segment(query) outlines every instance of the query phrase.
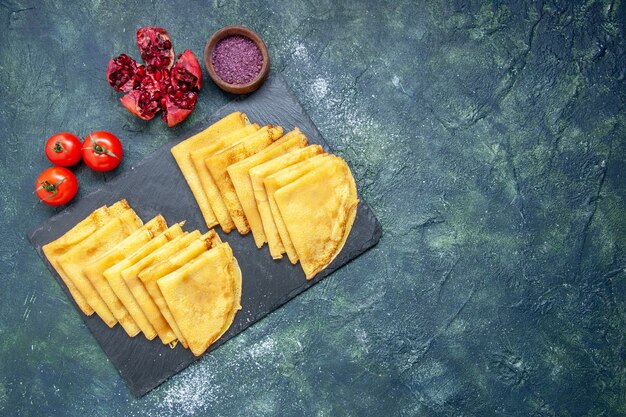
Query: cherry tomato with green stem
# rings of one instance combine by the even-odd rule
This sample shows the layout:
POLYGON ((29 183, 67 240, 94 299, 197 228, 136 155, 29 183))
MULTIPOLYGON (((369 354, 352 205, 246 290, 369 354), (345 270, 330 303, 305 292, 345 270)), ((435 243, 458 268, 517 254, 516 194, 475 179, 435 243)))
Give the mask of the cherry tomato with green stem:
POLYGON ((55 166, 45 169, 38 177, 35 186, 35 192, 41 201, 46 204, 53 206, 58 206, 66 204, 77 194, 78 188, 78 182, 74 174, 66 168, 55 166))
POLYGON ((116 136, 106 131, 97 131, 88 135, 83 142, 81 152, 86 165, 96 171, 103 172, 115 169, 121 162, 123 155, 123 151, 122 144, 116 136))
POLYGON ((45 147, 45 153, 47 157, 53 164, 65 167, 75 165, 81 158, 81 142, 79 138, 71 133, 67 132, 61 132, 51 136, 46 142, 45 147))

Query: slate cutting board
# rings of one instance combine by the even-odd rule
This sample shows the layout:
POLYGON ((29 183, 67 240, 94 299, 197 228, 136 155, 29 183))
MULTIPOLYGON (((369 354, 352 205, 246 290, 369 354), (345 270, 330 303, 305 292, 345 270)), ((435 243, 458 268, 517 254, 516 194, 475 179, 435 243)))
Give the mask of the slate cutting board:
MULTIPOLYGON (((105 184, 103 188, 72 203, 67 209, 51 218, 29 233, 29 239, 57 280, 71 299, 69 292, 56 272, 44 256, 40 247, 60 236, 98 207, 111 204, 125 197, 144 222, 161 212, 170 224, 183 220, 187 221, 184 228, 189 231, 197 229, 204 233, 207 229, 197 204, 169 150, 173 146, 187 137, 180 137, 153 153, 136 166, 105 184)), ((210 352, 283 304, 375 245, 383 234, 380 224, 365 202, 361 201, 353 228, 342 251, 330 266, 310 281, 306 280, 300 265, 291 265, 286 256, 280 261, 272 260, 266 244, 261 250, 256 248, 252 235, 241 236, 236 231, 226 234, 216 227, 222 239, 231 245, 243 273, 242 308, 237 314, 233 324, 224 336, 209 348, 210 352)), ((85 323, 135 396, 143 395, 192 363, 196 358, 180 345, 173 349, 161 343, 158 339, 150 341, 141 336, 130 339, 119 325, 109 329, 95 314, 89 318, 78 311, 85 323)), ((272 75, 257 92, 229 103, 206 120, 202 129, 233 111, 245 112, 251 121, 263 124, 270 123, 283 126, 286 132, 298 126, 306 135, 311 143, 317 143, 330 150, 321 135, 290 90, 282 77, 272 75)))

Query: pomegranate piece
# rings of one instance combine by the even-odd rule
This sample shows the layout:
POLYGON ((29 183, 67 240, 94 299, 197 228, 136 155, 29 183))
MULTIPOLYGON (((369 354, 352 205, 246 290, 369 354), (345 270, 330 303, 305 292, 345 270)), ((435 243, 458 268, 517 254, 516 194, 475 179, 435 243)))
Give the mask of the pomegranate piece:
POLYGON ((160 103, 158 90, 156 93, 151 93, 147 91, 137 90, 132 90, 120 99, 122 105, 128 109, 132 113, 144 120, 151 120, 160 109, 160 103))
POLYGON ((178 56, 178 60, 172 70, 172 78, 173 78, 180 82, 184 82, 188 83, 190 88, 194 88, 201 89, 202 83, 202 73, 200 65, 195 56, 191 51, 187 49, 182 54, 178 56))
POLYGON ((165 98, 165 106, 161 115, 162 119, 171 127, 179 123, 189 115, 195 106, 197 101, 197 93, 194 91, 190 91, 183 93, 181 89, 176 89, 174 94, 168 94, 165 98))
POLYGON ((137 116, 145 120, 151 120, 159 111, 163 111, 162 118, 169 126, 173 126, 183 121, 191 112, 197 103, 198 93, 201 88, 203 75, 200 65, 195 55, 189 50, 185 50, 174 63, 174 53, 169 35, 165 29, 157 27, 145 27, 137 30, 137 44, 141 52, 141 56, 146 65, 138 65, 134 59, 127 55, 123 54, 110 60, 107 69, 107 79, 110 85, 117 91, 121 91, 126 93, 120 100, 123 106, 137 116))
POLYGON ((170 69, 174 63, 174 53, 169 35, 165 29, 158 27, 145 27, 137 30, 136 35, 138 47, 141 53, 141 57, 147 65, 149 70, 153 71, 157 69, 170 69))
POLYGON ((122 91, 127 92, 137 87, 141 80, 141 75, 138 71, 138 68, 141 67, 144 74, 146 69, 142 66, 137 66, 136 60, 125 54, 119 56, 110 60, 107 69, 107 79, 110 85, 117 91, 122 91))

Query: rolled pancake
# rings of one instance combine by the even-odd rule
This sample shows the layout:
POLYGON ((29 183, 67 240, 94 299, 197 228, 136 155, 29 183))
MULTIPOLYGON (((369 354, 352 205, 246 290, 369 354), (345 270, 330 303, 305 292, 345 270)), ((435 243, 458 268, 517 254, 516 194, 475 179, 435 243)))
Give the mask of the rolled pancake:
POLYGON ((151 340, 157 335, 156 331, 138 304, 130 290, 126 285, 122 277, 121 272, 139 261, 168 242, 183 234, 187 234, 182 229, 180 224, 175 224, 145 244, 126 258, 106 270, 103 274, 109 284, 128 312, 144 334, 147 339, 151 340))
POLYGON ((266 131, 256 133, 206 158, 205 159, 205 164, 218 188, 231 217, 238 231, 242 234, 247 234, 250 230, 249 225, 247 221, 242 207, 226 169, 231 165, 255 154, 266 148, 281 137, 283 132, 282 126, 268 128, 266 131))
POLYGON ((251 230, 257 247, 260 249, 267 240, 265 235, 261 218, 257 206, 249 174, 249 170, 254 167, 291 151, 305 147, 309 143, 306 137, 300 130, 296 128, 261 151, 243 160, 228 166, 227 171, 242 207, 251 230))
MULTIPOLYGON (((217 187, 204 163, 204 159, 218 151, 235 143, 260 130, 259 125, 255 123, 236 130, 233 132, 220 137, 197 149, 190 152, 190 157, 201 183, 203 189, 217 219, 224 232, 228 233, 235 228, 235 226, 217 187)), ((267 126, 262 130, 268 130, 267 126)))
POLYGON ((188 344, 170 311, 157 283, 157 280, 183 266, 204 252, 222 243, 219 237, 213 229, 196 240, 192 242, 178 253, 167 259, 142 271, 139 275, 139 277, 152 299, 156 304, 179 341, 182 343, 183 347, 188 348, 188 344))
POLYGON ((232 324, 236 313, 241 307, 241 272, 228 243, 224 243, 203 253, 179 269, 158 280, 157 283, 174 317, 192 352, 196 356, 200 356, 210 345, 224 334, 232 324))
POLYGON ((271 256, 275 259, 280 259, 285 250, 275 223, 267 197, 263 181, 267 177, 285 168, 312 157, 324 153, 323 148, 319 145, 311 145, 304 148, 295 150, 250 169, 249 175, 253 190, 257 208, 262 221, 264 231, 268 244, 271 256))
POLYGON ((168 344, 176 341, 176 335, 161 312, 158 306, 147 291, 141 280, 137 277, 142 271, 169 258, 194 241, 200 238, 200 232, 197 230, 185 235, 179 236, 146 256, 138 262, 121 272, 124 281, 128 288, 157 333, 163 344, 168 344))
POLYGON ((321 154, 305 160, 286 168, 271 175, 264 180, 264 185, 267 196, 268 203, 270 207, 275 224, 286 252, 291 263, 295 264, 298 260, 298 255, 291 241, 289 233, 282 218, 281 214, 276 205, 274 197, 275 191, 311 171, 321 166, 335 156, 326 154, 321 154))
POLYGON ((58 258, 59 265, 91 307, 110 328, 118 322, 102 298, 85 275, 83 269, 84 265, 92 259, 96 259, 141 227, 142 221, 131 208, 130 210, 125 210, 117 217, 113 218, 88 237, 74 246, 58 258))
POLYGON ((358 201, 356 186, 351 172, 345 161, 338 157, 332 157, 329 161, 276 191, 273 196, 279 209, 299 258, 307 279, 311 279, 319 272, 328 266, 342 249, 349 234, 356 216, 358 201))
POLYGON ((43 246, 42 249, 48 260, 62 279, 76 303, 83 313, 90 316, 94 311, 58 263, 58 257, 65 253, 74 246, 93 234, 99 228, 122 211, 130 209, 126 200, 121 200, 110 207, 104 206, 97 209, 67 232, 56 240, 43 246))
POLYGON ((200 208, 206 223, 209 228, 217 224, 217 220, 209 202, 202 188, 201 182, 188 154, 193 150, 219 137, 243 127, 250 123, 249 122, 246 115, 239 112, 234 112, 218 121, 204 130, 173 147, 171 152, 180 168, 200 208))
POLYGON ((114 316, 130 337, 134 337, 141 331, 132 318, 127 310, 111 288, 103 274, 105 270, 124 259, 167 228, 167 224, 163 216, 158 215, 122 241, 98 258, 90 263, 86 264, 83 270, 85 274, 96 290, 110 309, 114 316))

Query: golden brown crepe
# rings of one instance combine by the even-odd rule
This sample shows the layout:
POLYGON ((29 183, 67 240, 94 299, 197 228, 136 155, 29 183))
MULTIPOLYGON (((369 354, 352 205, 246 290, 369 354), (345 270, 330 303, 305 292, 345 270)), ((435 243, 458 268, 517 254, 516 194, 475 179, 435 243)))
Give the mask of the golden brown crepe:
POLYGON ((109 220, 108 213, 108 207, 102 206, 93 212, 58 239, 43 246, 42 249, 47 259, 61 277, 77 305, 85 314, 90 315, 94 312, 80 292, 73 283, 71 279, 67 276, 58 263, 57 258, 76 244, 80 242, 90 235, 99 227, 109 220))
POLYGON ((146 269, 139 273, 139 277, 149 294, 156 304, 177 338, 186 349, 188 345, 168 307, 164 298, 157 284, 157 280, 183 266, 204 252, 222 243, 219 237, 213 229, 196 240, 192 242, 178 253, 166 259, 161 262, 146 269))
POLYGON ((311 279, 319 272, 328 266, 341 250, 349 234, 356 215, 358 200, 355 182, 351 172, 345 161, 338 157, 332 157, 329 161, 274 192, 274 198, 288 231, 299 258, 307 279, 311 279))
POLYGON ((206 158, 205 163, 213 179, 216 184, 233 220, 238 231, 242 234, 246 234, 250 231, 248 223, 229 176, 226 170, 228 166, 233 164, 257 153, 273 143, 281 137, 283 132, 283 128, 279 126, 270 128, 262 133, 256 133, 206 158))
MULTIPOLYGON (((255 123, 243 127, 223 136, 217 138, 190 152, 190 157, 201 183, 208 200, 218 221, 224 232, 229 233, 235 226, 217 187, 204 163, 204 159, 214 153, 239 141, 260 130, 259 125, 255 123)), ((262 129, 268 130, 267 126, 262 129)))
POLYGON ((74 300, 79 307, 85 314, 90 315, 94 312, 80 292, 59 265, 57 258, 68 251, 71 248, 91 235, 99 228, 122 211, 128 209, 129 206, 126 200, 121 200, 110 207, 104 206, 97 209, 67 232, 56 240, 43 246, 42 249, 48 260, 60 276, 70 292, 74 300))
POLYGON ((148 292, 138 276, 142 271, 169 258, 194 241, 200 238, 200 232, 196 230, 188 234, 180 236, 174 239, 146 256, 133 265, 125 269, 121 273, 125 283, 130 290, 133 296, 156 331, 163 344, 168 344, 173 342, 177 339, 175 334, 157 305, 148 292))
POLYGON ((265 235, 261 218, 257 206, 249 174, 249 170, 254 167, 291 151, 305 147, 308 143, 306 136, 300 130, 296 128, 261 151, 232 165, 228 166, 227 171, 236 192, 253 235, 257 247, 260 249, 267 240, 265 235))
POLYGON ((86 276, 107 305, 110 310, 129 336, 133 337, 141 331, 122 303, 116 295, 104 277, 103 272, 107 269, 125 258, 134 252, 154 237, 164 231, 167 227, 165 219, 160 214, 98 258, 85 264, 83 270, 86 276))
POLYGON ((334 157, 333 155, 321 154, 288 167, 269 176, 263 181, 267 196, 267 200, 271 210, 273 218, 289 260, 294 264, 298 261, 298 255, 291 241, 289 233, 285 225, 280 212, 277 207, 274 198, 275 191, 314 169, 319 167, 330 159, 334 157))
POLYGON ((246 115, 239 112, 234 112, 213 124, 206 129, 173 147, 171 152, 180 168, 194 196, 197 201, 206 223, 209 228, 218 223, 214 213, 204 192, 198 175, 189 156, 190 151, 219 137, 243 127, 249 123, 246 115))
POLYGON ((265 178, 285 168, 312 157, 324 153, 323 148, 319 145, 311 145, 304 148, 295 150, 286 154, 259 165, 249 170, 249 175, 253 190, 257 208, 262 221, 264 233, 267 240, 271 256, 275 259, 280 259, 285 250, 278 231, 275 224, 263 182, 265 178))
POLYGON ((157 281, 164 298, 192 352, 196 356, 200 356, 209 346, 226 332, 232 323, 236 313, 241 307, 241 272, 228 244, 224 243, 203 253, 185 265, 157 281))
POLYGON ((146 337, 151 341, 157 334, 154 328, 135 299, 133 295, 123 279, 121 273, 122 271, 138 262, 143 258, 168 242, 185 233, 182 229, 180 224, 175 224, 145 244, 126 258, 106 270, 103 274, 110 286, 146 337))
POLYGON ((101 227, 88 237, 75 245, 65 253, 57 258, 59 265, 91 307, 109 327, 113 327, 117 321, 104 301, 83 272, 83 266, 91 259, 95 259, 123 240, 140 227, 143 223, 131 208, 124 211, 101 227))

